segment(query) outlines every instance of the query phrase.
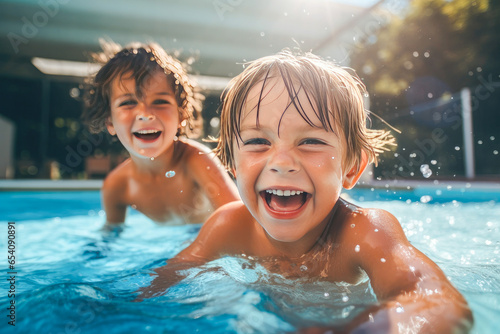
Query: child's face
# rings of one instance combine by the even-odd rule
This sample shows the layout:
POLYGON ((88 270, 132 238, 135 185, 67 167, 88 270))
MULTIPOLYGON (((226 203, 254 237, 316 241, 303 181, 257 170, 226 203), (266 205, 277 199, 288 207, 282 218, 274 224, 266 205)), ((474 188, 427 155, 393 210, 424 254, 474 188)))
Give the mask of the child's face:
POLYGON ((258 127, 256 126, 257 104, 261 90, 260 83, 251 89, 241 115, 241 140, 235 139, 233 144, 234 150, 234 162, 237 185, 242 199, 253 216, 274 240, 286 242, 299 242, 317 238, 327 222, 327 217, 333 208, 339 196, 344 183, 349 179, 343 171, 342 164, 344 141, 338 134, 326 131, 322 126, 303 91, 298 94, 298 98, 307 116, 318 127, 313 127, 307 124, 290 101, 289 96, 281 79, 272 78, 265 86, 260 107, 258 127))
POLYGON ((157 71, 146 81, 142 90, 142 96, 140 100, 136 94, 135 80, 125 74, 121 80, 115 79, 112 84, 110 97, 111 115, 107 128, 112 135, 116 134, 121 142, 131 155, 148 158, 157 157, 171 147, 180 122, 178 107, 173 89, 163 72, 157 71))

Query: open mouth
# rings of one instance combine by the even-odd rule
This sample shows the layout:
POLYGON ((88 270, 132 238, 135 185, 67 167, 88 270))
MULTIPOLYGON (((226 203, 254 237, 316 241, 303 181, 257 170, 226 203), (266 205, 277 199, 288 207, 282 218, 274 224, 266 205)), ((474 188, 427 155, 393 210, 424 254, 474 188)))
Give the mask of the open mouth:
POLYGON ((157 139, 161 135, 162 131, 154 130, 140 130, 136 132, 133 132, 133 135, 137 138, 146 141, 153 141, 157 139))
POLYGON ((267 205, 271 210, 279 212, 291 212, 299 210, 307 201, 310 196, 307 192, 296 190, 286 190, 272 189, 268 189, 261 192, 261 195, 264 199, 267 205))

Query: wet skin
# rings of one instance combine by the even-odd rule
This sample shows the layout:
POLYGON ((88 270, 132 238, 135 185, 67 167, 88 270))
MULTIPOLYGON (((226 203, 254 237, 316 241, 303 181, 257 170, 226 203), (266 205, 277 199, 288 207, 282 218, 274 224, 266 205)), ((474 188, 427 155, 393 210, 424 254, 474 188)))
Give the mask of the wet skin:
MULTIPOLYGON (((158 274, 151 286, 141 289, 143 298, 163 292, 182 277, 177 270, 198 265, 226 255, 250 255, 272 271, 288 277, 299 277, 336 282, 357 283, 367 275, 380 304, 369 309, 343 328, 335 328, 335 333, 355 330, 367 330, 371 333, 398 333, 407 329, 417 333, 435 333, 468 332, 472 323, 472 316, 464 298, 451 284, 436 264, 409 243, 397 219, 385 210, 360 208, 338 197, 342 188, 352 188, 368 163, 365 158, 359 167, 343 166, 345 140, 337 134, 320 127, 313 110, 302 93, 297 96, 306 113, 316 126, 307 125, 292 104, 282 82, 274 78, 264 89, 257 123, 255 106, 262 87, 255 86, 250 92, 241 119, 241 139, 235 140, 234 171, 242 201, 230 203, 217 210, 203 226, 196 240, 163 267, 156 270, 158 274), (304 265, 308 270, 299 270, 304 265)), ((309 328, 303 332, 318 333, 327 329, 309 328)))
POLYGON ((127 206, 132 206, 156 222, 201 223, 218 207, 239 198, 234 183, 207 147, 189 139, 177 139, 176 134, 182 121, 172 85, 163 72, 158 71, 147 80, 142 90, 143 94, 139 97, 135 90, 135 80, 124 75, 121 80, 115 79, 112 84, 111 95, 111 114, 107 127, 110 134, 116 135, 130 154, 129 158, 106 177, 102 190, 108 224, 124 222, 127 206), (164 176, 170 171, 176 172, 174 177, 164 176))

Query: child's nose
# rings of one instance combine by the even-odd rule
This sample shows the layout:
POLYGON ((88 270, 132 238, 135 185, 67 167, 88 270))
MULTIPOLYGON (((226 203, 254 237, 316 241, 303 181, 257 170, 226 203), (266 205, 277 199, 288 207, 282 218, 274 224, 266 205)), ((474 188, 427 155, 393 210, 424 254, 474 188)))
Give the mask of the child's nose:
POLYGON ((155 119, 155 115, 149 110, 149 108, 142 103, 139 103, 138 106, 138 112, 136 116, 136 120, 144 121, 153 120, 155 119))
POLYGON ((283 174, 294 173, 299 170, 299 166, 292 152, 288 149, 282 149, 276 151, 271 158, 269 162, 269 167, 271 171, 276 173, 283 174))
POLYGON ((144 121, 149 120, 154 120, 155 118, 155 116, 151 114, 145 115, 147 114, 139 114, 136 116, 136 120, 144 121))

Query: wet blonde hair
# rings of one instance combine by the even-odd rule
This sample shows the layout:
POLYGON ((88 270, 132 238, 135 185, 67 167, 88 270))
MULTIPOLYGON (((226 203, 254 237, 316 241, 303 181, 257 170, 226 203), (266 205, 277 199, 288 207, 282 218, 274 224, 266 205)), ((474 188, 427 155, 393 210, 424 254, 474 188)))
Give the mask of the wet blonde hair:
POLYGON ((136 85, 136 92, 140 98, 143 93, 143 86, 150 77, 159 71, 164 73, 166 79, 172 86, 179 109, 181 125, 177 135, 186 135, 190 137, 196 137, 200 135, 202 128, 201 107, 204 96, 196 91, 195 87, 189 79, 184 65, 178 60, 169 54, 159 45, 155 43, 144 44, 136 42, 130 44, 123 48, 118 44, 112 42, 100 40, 103 51, 92 55, 95 61, 102 65, 99 71, 92 77, 87 80, 86 94, 84 98, 85 108, 82 118, 83 122, 88 126, 91 132, 96 133, 105 130, 107 121, 111 114, 110 100, 112 83, 117 78, 135 79, 136 85))
POLYGON ((260 96, 256 106, 257 112, 257 126, 259 121, 260 104, 264 97, 262 93, 267 80, 278 77, 282 79, 290 98, 291 102, 305 121, 311 126, 315 126, 313 121, 307 117, 303 107, 305 105, 312 107, 324 130, 339 133, 345 138, 346 146, 344 157, 344 168, 349 171, 354 165, 359 168, 363 152, 367 155, 368 161, 377 164, 377 157, 380 153, 389 150, 388 146, 395 146, 395 140, 389 131, 369 129, 366 123, 369 111, 364 109, 363 95, 366 91, 365 87, 357 75, 350 69, 341 67, 322 59, 311 53, 294 54, 287 49, 277 54, 265 57, 249 63, 241 74, 232 79, 228 86, 221 96, 221 128, 217 146, 215 151, 228 170, 232 170, 234 166, 234 158, 233 145, 235 138, 241 139, 240 134, 241 116, 250 90, 257 85, 262 85, 260 96), (298 95, 302 89, 308 100, 299 102, 298 95))

